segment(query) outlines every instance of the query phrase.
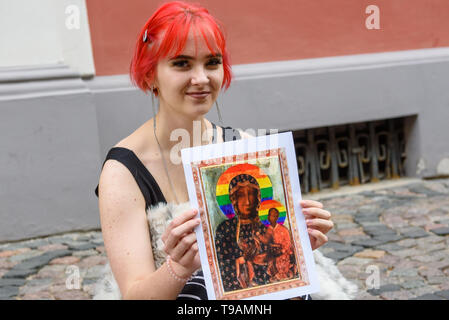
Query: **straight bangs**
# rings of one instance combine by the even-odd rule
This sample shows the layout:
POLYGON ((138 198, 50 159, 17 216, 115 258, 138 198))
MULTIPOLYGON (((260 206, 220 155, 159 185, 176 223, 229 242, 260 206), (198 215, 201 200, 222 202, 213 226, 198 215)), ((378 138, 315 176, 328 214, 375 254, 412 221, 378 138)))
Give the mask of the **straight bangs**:
POLYGON ((193 7, 189 5, 191 7, 179 9, 171 15, 162 15, 157 16, 158 11, 152 16, 141 32, 130 68, 130 75, 132 83, 145 92, 150 90, 147 83, 154 83, 155 72, 158 61, 168 56, 175 57, 181 54, 184 49, 191 30, 195 41, 195 54, 197 54, 198 41, 204 41, 212 55, 222 54, 224 74, 223 82, 221 87, 226 89, 230 86, 232 75, 229 56, 226 47, 226 43, 221 26, 204 8, 193 7), (142 37, 145 33, 145 29, 150 40, 149 44, 141 42, 142 37))

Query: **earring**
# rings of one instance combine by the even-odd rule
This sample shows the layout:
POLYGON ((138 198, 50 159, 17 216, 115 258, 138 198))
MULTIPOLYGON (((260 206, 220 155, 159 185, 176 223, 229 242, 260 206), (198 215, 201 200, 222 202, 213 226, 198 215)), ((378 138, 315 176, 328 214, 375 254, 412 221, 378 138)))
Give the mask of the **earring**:
MULTIPOLYGON (((154 89, 155 91, 154 87, 149 88, 151 89, 151 92, 152 106, 154 118, 156 115, 156 109, 154 99, 155 94, 154 93, 154 89)), ((159 109, 159 108, 160 107, 156 108, 159 109)))
POLYGON ((215 102, 218 116, 220 124, 223 126, 224 126, 221 113, 220 110, 217 100, 215 102))

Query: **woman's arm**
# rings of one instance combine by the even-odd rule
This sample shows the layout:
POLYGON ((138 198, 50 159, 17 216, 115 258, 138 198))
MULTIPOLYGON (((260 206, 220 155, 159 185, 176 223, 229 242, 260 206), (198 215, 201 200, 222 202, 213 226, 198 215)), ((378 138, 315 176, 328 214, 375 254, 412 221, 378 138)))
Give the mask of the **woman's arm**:
MULTIPOLYGON (((179 281, 172 276, 167 268, 167 262, 160 268, 156 270, 153 256, 148 223, 145 208, 145 201, 135 180, 127 168, 119 162, 114 160, 107 160, 103 168, 99 183, 99 205, 101 226, 105 248, 113 274, 118 284, 123 299, 175 299, 184 286, 183 282, 179 281)), ((183 271, 172 261, 172 268, 175 273, 183 271)))

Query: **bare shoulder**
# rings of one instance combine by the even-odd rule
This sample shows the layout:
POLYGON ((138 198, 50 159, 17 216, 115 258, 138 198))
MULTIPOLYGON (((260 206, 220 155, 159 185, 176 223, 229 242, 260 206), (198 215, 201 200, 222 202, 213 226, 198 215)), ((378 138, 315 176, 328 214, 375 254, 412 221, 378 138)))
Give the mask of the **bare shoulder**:
POLYGON ((145 201, 137 183, 131 173, 123 164, 116 160, 110 159, 105 162, 99 181, 99 206, 101 227, 105 247, 112 271, 124 298, 131 287, 137 280, 142 279, 155 270, 154 262, 145 207, 145 201))

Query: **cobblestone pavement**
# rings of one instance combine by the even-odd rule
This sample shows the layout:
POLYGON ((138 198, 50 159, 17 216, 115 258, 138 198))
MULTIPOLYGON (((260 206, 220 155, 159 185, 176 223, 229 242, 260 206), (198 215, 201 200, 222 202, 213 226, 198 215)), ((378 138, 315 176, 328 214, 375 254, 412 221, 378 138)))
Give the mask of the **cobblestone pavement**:
MULTIPOLYGON (((449 299, 449 179, 417 180, 400 186, 364 191, 353 194, 334 195, 318 198, 332 214, 335 227, 329 234, 329 242, 320 249, 327 256, 333 259, 344 276, 357 284, 359 288, 359 293, 356 299, 449 299)), ((70 233, 25 241, 0 244, 0 299, 92 299, 93 285, 98 279, 101 270, 107 259, 100 230, 90 232, 70 233), (79 289, 74 281, 79 272, 79 289)))

